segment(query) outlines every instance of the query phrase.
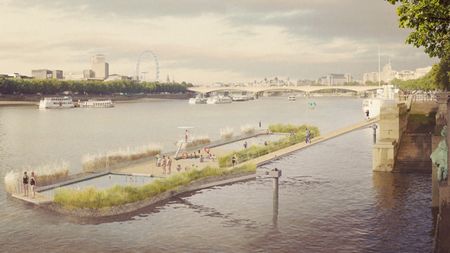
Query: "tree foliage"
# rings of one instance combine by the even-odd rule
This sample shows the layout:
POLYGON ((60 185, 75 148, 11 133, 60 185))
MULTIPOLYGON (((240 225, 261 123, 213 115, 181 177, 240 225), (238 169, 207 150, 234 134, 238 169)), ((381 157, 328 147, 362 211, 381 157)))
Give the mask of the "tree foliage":
POLYGON ((89 80, 71 81, 52 79, 24 79, 0 78, 0 94, 34 94, 38 93, 45 94, 56 94, 68 91, 73 93, 86 94, 102 94, 125 93, 133 94, 140 93, 159 93, 163 92, 174 93, 186 92, 188 87, 193 85, 184 82, 180 84, 176 83, 162 83, 136 82, 128 80, 108 81, 106 82, 89 80))
POLYGON ((400 27, 412 29, 412 31, 407 38, 406 42, 417 47, 424 47, 427 54, 432 57, 437 57, 441 59, 439 64, 434 73, 435 81, 437 84, 437 88, 448 90, 450 83, 450 0, 386 0, 392 4, 398 4, 397 13, 399 17, 400 27))
POLYGON ((450 0, 386 0, 393 4, 400 3, 397 9, 397 13, 399 17, 400 27, 405 28, 409 28, 413 30, 409 35, 406 42, 417 47, 424 47, 426 52, 432 57, 437 57, 442 58, 449 54, 450 35, 450 0))

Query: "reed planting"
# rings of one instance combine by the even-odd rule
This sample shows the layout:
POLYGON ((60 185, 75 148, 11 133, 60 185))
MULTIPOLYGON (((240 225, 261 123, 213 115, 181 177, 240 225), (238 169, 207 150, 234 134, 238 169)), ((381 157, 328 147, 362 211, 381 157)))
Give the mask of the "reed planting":
POLYGON ((21 171, 10 171, 6 174, 4 178, 5 186, 6 191, 11 194, 16 193, 20 193, 22 190, 22 178, 25 171, 27 172, 29 179, 31 176, 31 172, 34 172, 35 176, 36 184, 39 188, 40 187, 53 184, 59 182, 68 178, 69 174, 69 166, 67 162, 61 161, 63 162, 55 162, 48 164, 32 167, 28 166, 21 171))
POLYGON ((95 209, 108 208, 151 198, 159 194, 172 190, 176 190, 178 187, 185 186, 196 180, 212 177, 256 171, 256 166, 252 164, 246 164, 230 170, 212 167, 207 167, 201 170, 193 170, 186 172, 176 174, 166 178, 156 180, 148 184, 141 186, 121 186, 117 185, 111 188, 104 190, 99 190, 93 187, 80 190, 70 189, 61 189, 56 191, 54 199, 55 203, 65 208, 70 209, 88 208, 95 209))
POLYGON ((250 135, 255 133, 256 131, 256 127, 252 125, 248 124, 241 126, 241 128, 240 129, 242 134, 246 135, 250 135))
POLYGON ((207 136, 194 136, 191 141, 187 143, 186 148, 191 148, 210 144, 211 142, 210 138, 207 136))
POLYGON ((142 146, 133 148, 120 149, 115 151, 106 152, 108 153, 90 154, 84 155, 82 158, 82 164, 84 172, 93 172, 105 170, 112 166, 119 164, 119 163, 133 161, 154 156, 161 153, 161 147, 157 145, 150 144, 142 146))
POLYGON ((222 139, 227 140, 231 139, 232 138, 234 133, 234 129, 230 127, 227 127, 220 129, 220 135, 222 139))

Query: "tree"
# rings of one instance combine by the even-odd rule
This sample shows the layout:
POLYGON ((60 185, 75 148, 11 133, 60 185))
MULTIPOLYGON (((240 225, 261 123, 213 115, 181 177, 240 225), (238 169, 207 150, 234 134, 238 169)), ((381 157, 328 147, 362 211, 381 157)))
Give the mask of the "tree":
POLYGON ((408 44, 412 44, 417 47, 423 46, 425 48, 425 52, 432 57, 437 57, 442 58, 448 54, 450 37, 450 0, 386 0, 392 4, 400 3, 397 9, 397 13, 399 17, 400 27, 403 28, 409 28, 413 30, 409 35, 406 41, 408 44))
POLYGON ((427 54, 431 57, 437 57, 441 60, 436 71, 435 78, 439 88, 448 90, 450 83, 450 0, 386 0, 392 4, 400 4, 397 9, 401 28, 408 28, 413 30, 407 37, 406 42, 417 47, 424 47, 427 54))

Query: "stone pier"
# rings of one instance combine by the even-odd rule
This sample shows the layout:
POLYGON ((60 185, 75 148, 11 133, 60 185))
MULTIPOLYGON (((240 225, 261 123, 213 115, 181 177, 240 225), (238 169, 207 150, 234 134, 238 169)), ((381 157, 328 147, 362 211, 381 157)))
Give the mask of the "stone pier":
POLYGON ((406 128, 408 114, 406 106, 404 103, 397 103, 394 101, 387 101, 383 103, 380 112, 379 129, 379 139, 373 147, 373 171, 390 172, 394 171, 396 156, 401 138, 406 128))

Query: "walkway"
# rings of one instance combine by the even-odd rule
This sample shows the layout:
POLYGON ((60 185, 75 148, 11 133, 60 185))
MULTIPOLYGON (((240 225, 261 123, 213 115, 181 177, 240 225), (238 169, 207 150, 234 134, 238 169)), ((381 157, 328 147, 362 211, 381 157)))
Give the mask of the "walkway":
POLYGON ((366 120, 350 126, 339 129, 318 137, 317 138, 313 138, 311 143, 307 144, 303 142, 271 153, 248 161, 245 163, 251 163, 255 164, 259 166, 282 157, 290 154, 294 152, 308 147, 316 144, 321 143, 334 138, 353 131, 366 127, 370 126, 375 123, 379 121, 379 118, 375 118, 370 120, 366 120))

